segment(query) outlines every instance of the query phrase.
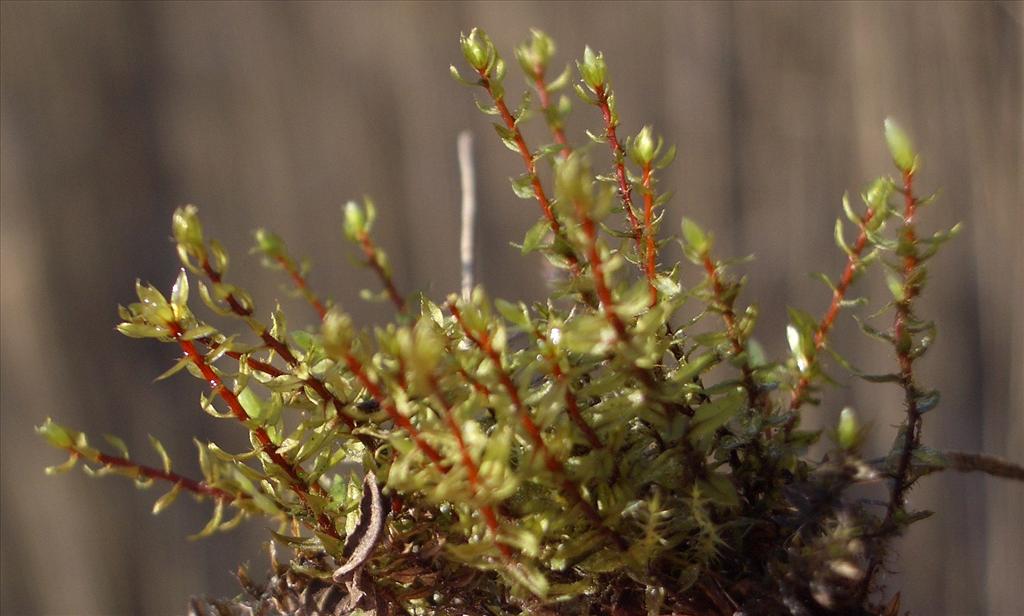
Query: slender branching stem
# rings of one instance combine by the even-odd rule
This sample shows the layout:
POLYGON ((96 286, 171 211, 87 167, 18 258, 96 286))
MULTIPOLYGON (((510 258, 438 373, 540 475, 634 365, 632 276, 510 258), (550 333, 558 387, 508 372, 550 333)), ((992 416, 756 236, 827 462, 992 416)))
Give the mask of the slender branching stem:
POLYGON ((504 366, 499 353, 493 346, 488 332, 475 332, 469 327, 457 305, 449 301, 448 307, 464 333, 491 361, 495 369, 498 380, 507 395, 522 426, 544 461, 546 469, 561 480, 562 489, 567 498, 580 508, 593 526, 599 530, 621 550, 625 550, 627 546, 623 538, 609 529, 595 508, 583 498, 580 488, 567 475, 563 464, 554 455, 544 441, 540 428, 533 420, 519 393, 517 386, 504 366))
POLYGON ((444 463, 443 458, 433 446, 426 442, 418 428, 412 424, 408 417, 402 414, 381 388, 369 375, 362 361, 350 351, 345 351, 342 357, 349 369, 372 397, 388 415, 395 425, 403 429, 437 469, 444 474, 450 469, 444 463))
MULTIPOLYGON (((726 326, 726 335, 734 356, 741 356, 746 349, 739 330, 737 317, 734 308, 734 297, 728 291, 721 278, 720 270, 708 251, 701 255, 708 283, 719 311, 726 326)), ((743 357, 740 365, 743 385, 751 408, 756 408, 760 396, 759 389, 754 378, 754 374, 748 358, 743 357)))
POLYGON ((577 218, 586 239, 586 253, 594 281, 595 289, 602 311, 606 319, 615 331, 617 339, 622 343, 628 342, 629 334, 624 323, 615 310, 615 304, 612 292, 606 281, 603 261, 598 244, 598 233, 596 224, 583 203, 576 201, 574 205, 577 218))
POLYGON ((610 105, 609 100, 611 93, 603 84, 595 87, 596 103, 602 114, 604 122, 605 136, 612 151, 620 201, 624 207, 637 248, 639 254, 643 254, 643 229, 634 209, 632 195, 632 189, 625 166, 626 153, 619 140, 617 134, 615 118, 610 105))
POLYGON ((535 89, 538 94, 539 103, 555 142, 561 146, 559 153, 564 160, 572 153, 572 149, 565 134, 564 129, 560 124, 551 121, 552 105, 550 92, 545 80, 545 67, 539 63, 534 65, 530 75, 535 89))
MULTIPOLYGON (((502 95, 498 95, 485 68, 478 71, 481 85, 491 98, 506 128, 511 132, 513 140, 522 158, 532 185, 534 195, 539 204, 553 234, 556 238, 564 237, 564 232, 556 216, 550 200, 546 194, 536 169, 536 164, 532 153, 527 145, 515 119, 508 107, 502 95)), ((577 278, 581 272, 578 258, 573 252, 565 255, 571 272, 577 278)))
MULTIPOLYGON (((915 222, 917 203, 913 190, 913 168, 903 170, 902 177, 904 201, 903 222, 900 243, 902 247, 902 281, 901 296, 897 302, 892 331, 892 340, 899 367, 899 383, 904 392, 906 420, 903 429, 903 436, 895 471, 892 476, 890 495, 885 514, 879 528, 880 534, 890 534, 897 528, 896 516, 904 507, 906 494, 913 482, 910 476, 912 456, 920 445, 922 415, 918 403, 919 394, 914 379, 914 358, 912 354, 912 333, 909 329, 914 319, 912 302, 919 292, 917 274, 919 266, 915 222)), ((872 579, 883 562, 884 552, 880 548, 872 559, 861 587, 861 595, 866 596, 870 592, 872 579)))
MULTIPOLYGON (((293 369, 299 365, 299 360, 286 343, 272 334, 267 327, 252 316, 253 311, 252 307, 246 306, 232 293, 227 293, 225 300, 232 312, 246 322, 250 328, 264 343, 267 347, 275 352, 293 369)), ((345 404, 331 392, 324 381, 310 374, 304 381, 325 403, 329 403, 334 407, 336 415, 351 429, 355 427, 355 421, 343 412, 345 404)), ((201 264, 202 269, 211 282, 215 284, 222 284, 222 274, 215 269, 207 259, 203 258, 201 264)), ((265 362, 259 362, 263 366, 257 369, 266 372, 263 368, 270 366, 265 362)))
POLYGON ((229 503, 238 500, 244 500, 250 497, 243 493, 235 494, 213 485, 184 476, 175 472, 139 464, 127 458, 99 452, 91 456, 73 447, 67 447, 67 451, 75 458, 84 458, 93 462, 130 471, 148 479, 164 481, 175 485, 200 497, 209 497, 229 503))
MULTIPOLYGON (((287 374, 285 371, 267 362, 258 360, 250 355, 245 355, 239 351, 228 350, 223 354, 235 360, 241 361, 244 355, 246 365, 250 368, 272 377, 278 377, 287 374)), ((211 351, 215 351, 222 345, 210 337, 202 337, 195 340, 204 345, 211 351)))
POLYGON ((917 203, 913 193, 913 170, 903 172, 904 218, 902 234, 906 252, 903 258, 903 287, 901 300, 896 303, 896 313, 893 325, 893 335, 900 371, 900 384, 904 391, 907 418, 905 438, 898 462, 884 524, 890 523, 896 512, 902 507, 906 491, 909 487, 908 477, 911 459, 920 442, 921 414, 918 407, 918 392, 914 380, 914 359, 911 353, 911 343, 905 343, 912 335, 908 330, 913 319, 912 302, 919 290, 915 280, 918 264, 916 245, 915 216, 917 203))
MULTIPOLYGON (((860 231, 856 240, 850 248, 844 269, 833 291, 831 302, 828 309, 820 321, 814 335, 813 354, 807 358, 809 367, 815 363, 817 354, 826 344, 828 335, 841 309, 851 284, 858 269, 861 265, 861 256, 868 243, 868 233, 867 226, 875 216, 875 209, 870 208, 859 218, 860 231)), ((807 369, 800 377, 792 392, 789 407, 790 412, 798 410, 806 400, 806 394, 811 381, 812 374, 807 369)), ((795 415, 787 424, 787 432, 795 423, 795 415)))
MULTIPOLYGON (((302 477, 301 468, 291 463, 281 454, 264 427, 251 425, 251 418, 233 391, 227 387, 220 376, 191 340, 183 339, 184 329, 176 322, 170 321, 166 324, 172 336, 212 388, 213 393, 224 401, 235 418, 247 426, 260 444, 261 450, 273 463, 284 471, 289 480, 289 487, 309 510, 309 497, 311 493, 324 494, 323 488, 315 483, 310 484, 302 477)), ((340 538, 332 521, 324 512, 315 515, 319 530, 335 538, 340 538)))
POLYGON ((365 256, 367 264, 374 272, 384 287, 389 299, 399 313, 403 314, 407 312, 406 300, 398 290, 393 278, 384 265, 380 252, 368 232, 362 230, 357 237, 357 241, 365 256))
POLYGON ((284 255, 277 255, 276 260, 289 276, 295 286, 307 302, 316 312, 321 320, 325 318, 327 311, 325 306, 313 290, 304 276, 293 260, 284 255))
POLYGON ((533 330, 535 336, 541 344, 542 353, 548 363, 548 370, 555 380, 564 390, 564 397, 568 414, 571 420, 580 430, 594 449, 603 449, 603 444, 594 430, 583 417, 575 394, 573 390, 571 381, 561 366, 556 351, 552 346, 549 338, 540 328, 535 326, 533 330))
POLYGON ((657 271, 657 244, 654 227, 654 206, 655 196, 653 188, 653 164, 649 162, 642 167, 642 184, 644 191, 644 226, 643 230, 644 238, 644 271, 647 278, 650 298, 650 306, 654 307, 658 300, 658 292, 654 282, 657 271))
MULTIPOLYGON (((479 468, 471 455, 463 437, 461 428, 456 420, 453 407, 436 378, 432 375, 429 379, 431 391, 442 407, 445 422, 457 442, 463 464, 466 468, 471 491, 475 498, 480 492, 479 468)), ((489 504, 482 504, 480 509, 488 528, 495 537, 495 542, 503 558, 507 560, 511 560, 512 554, 510 547, 498 540, 500 534, 500 526, 494 508, 489 504)))

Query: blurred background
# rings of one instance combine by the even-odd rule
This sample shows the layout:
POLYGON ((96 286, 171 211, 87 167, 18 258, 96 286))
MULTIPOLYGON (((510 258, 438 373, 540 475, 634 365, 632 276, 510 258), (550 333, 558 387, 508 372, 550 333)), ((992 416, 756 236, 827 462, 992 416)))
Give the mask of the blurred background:
MULTIPOLYGON (((138 492, 127 480, 90 480, 80 473, 45 478, 42 468, 64 460, 32 433, 47 415, 94 435, 118 433, 142 460, 157 464, 146 433, 160 437, 183 473, 197 473, 192 434, 238 446, 241 435, 234 425, 217 423, 196 408, 203 385, 187 376, 152 382, 177 356, 171 347, 116 335, 116 304, 131 302, 136 277, 168 290, 180 266, 168 237, 172 209, 189 201, 199 205, 209 235, 220 238, 233 255, 231 278, 252 290, 264 315, 280 299, 295 327, 316 318, 305 305, 285 297, 281 276, 266 274, 247 253, 255 226, 271 227, 315 264, 311 282, 365 323, 381 322, 391 311, 358 300, 358 289, 375 285, 341 235, 340 203, 370 193, 380 207, 377 236, 392 258, 399 285, 440 298, 458 287, 458 182, 454 137, 465 128, 477 134, 479 277, 495 297, 534 299, 545 293, 539 264, 511 247, 538 216, 536 205, 514 198, 506 178, 520 173, 518 158, 500 145, 466 89, 448 77, 448 64, 462 64, 457 35, 478 24, 490 33, 514 69, 511 50, 536 25, 557 39, 560 66, 580 56, 585 43, 606 53, 626 135, 649 123, 679 149, 679 160, 663 175, 662 188, 674 191, 663 230, 674 234, 684 213, 716 232, 720 256, 756 255, 740 302, 760 305, 759 341, 771 354, 785 351, 786 305, 821 314, 830 298, 808 271, 839 272, 844 261, 831 236, 844 190, 856 195, 872 178, 892 170, 880 128, 887 114, 899 118, 922 152, 921 190, 941 190, 938 203, 920 216, 927 231, 964 221, 964 231, 932 265, 933 277, 919 310, 939 322, 941 336, 921 366, 920 381, 942 389, 943 403, 925 422, 925 441, 938 448, 988 452, 1024 462, 1024 318, 1022 314, 1022 4, 586 3, 2 3, 2 35, 2 246, 2 493, 2 612, 6 615, 181 614, 191 594, 233 595, 238 589, 230 571, 244 559, 263 569, 265 528, 259 523, 197 543, 184 538, 202 527, 211 507, 184 499, 157 518, 149 513, 158 491, 138 492)), ((888 579, 915 614, 1020 614, 1020 584, 1024 563, 1024 485, 945 473, 922 481, 911 504, 939 513, 912 528, 888 579)), ((845 386, 806 414, 810 425, 831 426, 844 403, 874 423, 873 453, 887 450, 902 408, 896 388, 861 384, 835 368, 845 386)), ((875 373, 893 369, 888 350, 859 334, 847 314, 833 340, 856 364, 875 373)), ((598 112, 577 102, 569 133, 576 144, 599 123, 598 112)), ((884 299, 884 282, 865 278, 857 290, 884 299)), ((516 100, 523 81, 510 69, 509 94, 516 100)), ((526 135, 536 145, 545 133, 533 125, 526 135)), ((684 281, 692 285, 700 275, 684 267, 684 281)), ((662 261, 680 258, 672 247, 662 261)))

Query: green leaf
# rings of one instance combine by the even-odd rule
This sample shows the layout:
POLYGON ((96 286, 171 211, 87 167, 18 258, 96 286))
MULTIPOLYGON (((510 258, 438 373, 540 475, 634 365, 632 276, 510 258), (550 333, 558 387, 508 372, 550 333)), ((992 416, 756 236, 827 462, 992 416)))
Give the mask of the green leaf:
POLYGON ((906 298, 904 287, 904 283, 902 279, 891 272, 887 270, 886 275, 886 283, 889 290, 896 302, 901 302, 906 298))
POLYGON ((122 438, 108 434, 103 434, 103 438, 120 453, 123 458, 130 458, 129 451, 127 445, 122 438))
POLYGON ((169 506, 176 500, 182 489, 180 483, 176 483, 170 490, 159 498, 154 504, 152 510, 153 515, 157 515, 169 506))
POLYGON ((486 115, 492 115, 496 116, 500 114, 500 112, 497 106, 491 103, 483 102, 478 98, 474 97, 474 102, 477 107, 480 111, 486 115))
POLYGON ((850 203, 849 194, 845 192, 842 199, 842 206, 847 219, 852 223, 859 226, 861 223, 861 217, 854 212, 850 203))
POLYGON ((71 470, 77 465, 79 458, 77 454, 72 454, 65 462, 59 465, 49 466, 44 469, 45 475, 56 475, 65 473, 71 470))
POLYGON ((702 493, 713 503, 720 506, 732 509, 740 507, 739 497, 734 485, 727 475, 721 473, 713 472, 708 475, 707 480, 699 480, 698 485, 702 493))
POLYGON ((349 201, 343 206, 344 224, 344 231, 346 236, 351 240, 357 240, 362 234, 366 232, 366 216, 364 212, 355 201, 349 201))
POLYGON ((203 243, 203 232, 201 224, 198 217, 198 208, 193 205, 185 205, 187 206, 177 208, 174 213, 172 219, 172 231, 175 242, 182 246, 189 247, 201 247, 203 243))
POLYGON ((521 249, 521 253, 525 254, 536 251, 542 246, 545 239, 550 230, 550 225, 547 220, 541 219, 530 228, 525 235, 521 249))
POLYGON ((653 133, 653 128, 646 124, 634 138, 629 141, 628 149, 631 157, 637 164, 642 166, 650 164, 658 154, 662 144, 661 139, 655 140, 653 133))
POLYGON ((189 329, 184 332, 179 339, 187 341, 196 339, 205 338, 214 334, 218 333, 218 331, 215 327, 208 325, 199 325, 189 329))
POLYGON ((496 51, 493 44, 485 32, 477 28, 473 28, 469 35, 461 35, 460 40, 461 48, 464 56, 467 61, 475 70, 480 71, 487 72, 495 61, 496 51))
POLYGON ((246 387, 236 394, 238 399, 243 408, 249 416, 258 422, 263 419, 264 404, 262 399, 254 392, 252 388, 246 387))
POLYGON ((514 178, 509 178, 514 192, 519 198, 528 200, 535 198, 535 193, 533 183, 533 176, 527 173, 514 178))
POLYGON ((185 355, 178 359, 173 366, 154 379, 154 382, 164 380, 172 376, 180 371, 193 362, 190 356, 185 355))
POLYGON ((177 279, 172 288, 171 297, 171 304, 180 310, 186 309, 189 292, 189 284, 185 269, 181 268, 177 279))
POLYGON ((672 375, 673 380, 680 383, 690 383, 695 378, 707 370, 712 366, 719 361, 719 357, 713 353, 706 353, 695 358, 691 358, 688 362, 680 366, 672 375))
POLYGON ((530 328, 530 319, 526 306, 521 303, 517 304, 513 304, 501 299, 495 299, 495 307, 505 319, 514 325, 525 330, 530 328))
POLYGON ((222 499, 217 499, 213 513, 210 519, 204 528, 200 532, 188 537, 189 540, 195 540, 207 537, 213 534, 219 528, 223 515, 224 503, 222 499))
POLYGON ((674 145, 670 145, 663 156, 654 165, 658 170, 666 168, 675 160, 677 153, 677 147, 674 145))
POLYGON ((681 224, 681 229, 683 238, 686 245, 695 255, 702 256, 706 254, 711 248, 711 238, 691 219, 684 217, 681 224))
POLYGON ((169 329, 164 326, 160 326, 141 323, 130 323, 127 322, 117 325, 116 330, 123 335, 133 338, 154 338, 167 337, 169 334, 169 329))
POLYGON ((891 118, 887 118, 884 123, 884 128, 886 141, 894 162, 899 169, 904 173, 913 173, 917 165, 917 155, 911 143, 909 138, 902 128, 891 118))
POLYGON ((481 84, 477 81, 470 81, 461 76, 460 72, 458 70, 454 65, 450 65, 449 69, 452 77, 458 82, 464 85, 473 87, 481 84))
POLYGON ((837 430, 837 441, 840 447, 848 451, 852 451, 859 445, 861 438, 861 429, 856 414, 853 409, 849 407, 845 407, 840 414, 840 418, 837 430))
MULTIPOLYGON (((570 82, 572 73, 570 65, 566 65, 562 72, 554 79, 547 84, 547 89, 551 92, 563 89, 570 82)), ((559 115, 565 116, 568 110, 569 109, 565 109, 561 101, 569 101, 564 95, 560 100, 557 108, 558 108, 559 115)))
POLYGON ((731 392, 697 408, 689 429, 689 439, 695 443, 712 434, 719 428, 726 424, 744 408, 746 397, 745 392, 740 388, 734 388, 731 392))
POLYGON ((164 447, 160 441, 151 435, 149 435, 149 440, 152 446, 157 452, 161 459, 164 471, 170 474, 171 470, 171 461, 164 447))
POLYGON ((585 48, 582 62, 577 62, 577 66, 582 79, 592 91, 596 91, 596 89, 605 85, 607 78, 607 67, 602 53, 595 53, 588 45, 585 48))
POLYGON ((843 228, 841 219, 837 218, 834 229, 834 237, 836 245, 845 253, 849 256, 854 256, 854 251, 845 241, 843 233, 843 228))
POLYGON ((42 425, 36 428, 37 433, 43 436, 52 445, 57 448, 66 449, 72 446, 74 439, 71 433, 65 428, 55 423, 48 417, 42 425))

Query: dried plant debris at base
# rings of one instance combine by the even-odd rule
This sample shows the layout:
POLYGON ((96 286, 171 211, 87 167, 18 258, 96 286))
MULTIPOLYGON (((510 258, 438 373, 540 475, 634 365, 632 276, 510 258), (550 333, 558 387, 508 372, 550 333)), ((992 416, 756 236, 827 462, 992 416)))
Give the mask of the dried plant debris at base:
POLYGON ((192 600, 192 614, 897 614, 900 599, 882 583, 892 538, 929 513, 907 509, 905 497, 921 476, 950 467, 1019 477, 1020 467, 981 456, 942 453, 921 443, 921 420, 940 400, 915 374, 937 330, 916 308, 930 260, 958 228, 926 235, 917 224, 933 198, 922 196, 915 182, 919 160, 903 130, 887 120, 884 134, 898 173, 870 183, 857 205, 847 196, 833 233, 847 261, 840 273, 819 275, 827 288, 820 317, 794 308, 785 334, 791 352, 778 360, 767 359, 754 336, 758 310, 742 296, 743 280, 715 249, 713 236, 687 217, 676 239, 659 232, 668 198, 658 179, 675 154, 649 126, 624 136, 607 62, 588 47, 576 65, 559 72, 552 40, 537 30, 514 53, 531 89, 514 107, 506 95, 506 64, 485 34, 477 29, 460 39, 468 69, 451 68, 455 78, 476 90, 478 105, 522 167, 511 183, 515 195, 538 206, 540 218, 518 245, 523 253, 540 252, 557 272, 549 300, 531 305, 490 299, 481 287, 439 302, 402 294, 392 275, 392 265, 371 234, 377 211, 370 200, 343 207, 342 230, 381 284, 364 298, 391 304, 393 324, 360 330, 343 309, 315 292, 308 269, 273 232, 257 231, 255 251, 307 301, 320 322, 295 330, 279 307, 268 311, 229 275, 227 249, 207 236, 194 206, 182 207, 173 216, 172 231, 183 268, 169 294, 139 282, 136 302, 120 308, 120 333, 170 344, 181 356, 160 379, 185 371, 202 382, 201 409, 248 432, 251 448, 233 452, 196 437, 202 478, 177 474, 159 440, 151 441, 161 464, 145 465, 115 436, 100 450, 83 434, 48 420, 39 431, 71 456, 61 471, 82 462, 91 474, 124 474, 140 484, 169 487, 153 508, 158 513, 183 492, 212 503, 211 521, 196 536, 228 530, 249 517, 273 521, 271 578, 257 584, 241 569, 242 595, 234 600, 192 600), (879 457, 863 450, 864 432, 853 409, 830 409, 826 398, 833 379, 826 370, 845 370, 903 392, 904 406, 887 411, 899 427, 891 451, 879 457), (852 311, 866 333, 892 349, 892 371, 886 374, 860 374, 828 341, 835 321, 852 311), (883 275, 892 294, 866 310, 852 293, 859 277, 883 275), (806 453, 824 434, 799 428, 804 412, 834 417, 821 460, 806 453), (579 103, 594 123, 587 144, 574 143, 564 121, 579 103), (533 117, 545 126, 548 143, 530 144, 520 129, 533 117), (679 240, 686 263, 664 263, 661 248, 679 240), (854 497, 848 489, 861 483, 876 487, 872 499, 854 497), (577 103, 561 92, 575 79, 577 103), (275 545, 292 553, 281 565, 275 545))

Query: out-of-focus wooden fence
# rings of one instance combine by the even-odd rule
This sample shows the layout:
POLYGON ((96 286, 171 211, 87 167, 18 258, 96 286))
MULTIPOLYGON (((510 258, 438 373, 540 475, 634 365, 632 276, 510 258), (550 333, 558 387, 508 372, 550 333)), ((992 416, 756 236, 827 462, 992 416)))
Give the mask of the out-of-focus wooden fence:
MULTIPOLYGON (((607 54, 626 133, 649 121, 681 151, 662 186, 675 191, 664 228, 673 231, 684 213, 716 230, 721 254, 757 254, 742 301, 760 305, 759 341, 770 351, 783 350, 786 305, 821 311, 829 298, 805 271, 837 272, 843 262, 831 238, 842 195, 890 168, 880 128, 886 114, 900 118, 923 152, 922 187, 942 188, 939 203, 921 216, 928 229, 963 221, 965 231, 932 266, 934 277, 920 310, 939 321, 941 336, 920 373, 923 383, 943 389, 943 404, 926 418, 925 439, 938 447, 1024 457, 1022 186, 1022 12, 1020 3, 909 4, 515 3, 404 4, 5 3, 2 7, 2 601, 3 614, 180 614, 190 593, 234 594, 229 569, 245 558, 262 567, 261 525, 195 544, 183 540, 202 525, 208 507, 181 502, 157 519, 148 514, 155 493, 138 493, 123 481, 43 476, 42 468, 59 460, 31 431, 48 414, 93 433, 119 433, 142 455, 148 431, 162 438, 182 470, 195 471, 192 433, 239 443, 234 426, 216 424, 195 409, 200 385, 185 377, 150 383, 173 360, 174 350, 114 334, 115 304, 131 301, 136 276, 168 287, 178 267, 169 239, 169 214, 179 203, 198 202, 208 229, 232 250, 235 280, 247 282, 265 312, 281 294, 278 282, 245 257, 253 226, 272 227, 317 265, 312 280, 365 322, 379 321, 380 308, 359 303, 356 289, 373 284, 341 240, 339 203, 369 192, 381 207, 379 230, 402 284, 439 297, 458 286, 456 132, 469 127, 477 133, 482 279, 496 296, 534 299, 544 291, 537 264, 510 247, 539 213, 511 195, 506 178, 519 173, 516 158, 499 144, 466 90, 448 78, 448 63, 460 63, 457 35, 476 24, 486 28, 506 53, 536 25, 557 37, 561 63, 579 56, 586 42, 607 54)), ((1020 577, 1024 567, 1024 488, 973 475, 929 477, 912 495, 915 506, 940 512, 911 531, 891 578, 916 614, 1020 614, 1020 577)), ((888 447, 900 410, 898 393, 845 378, 850 386, 808 413, 810 422, 828 426, 847 403, 874 421, 877 452, 888 447)), ((893 360, 843 319, 835 343, 860 365, 883 371, 893 360)), ((577 143, 597 121, 596 112, 579 104, 570 128, 577 143)), ((314 316, 288 299, 293 323, 314 316)), ((861 287, 880 299, 885 286, 873 280, 861 287)))

